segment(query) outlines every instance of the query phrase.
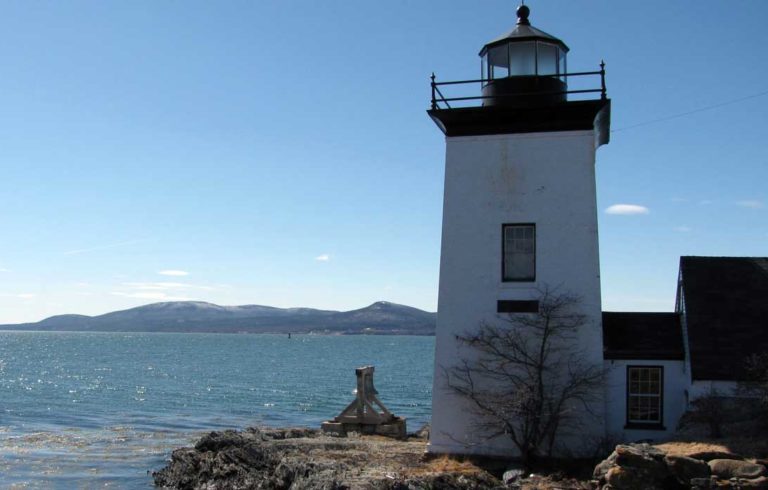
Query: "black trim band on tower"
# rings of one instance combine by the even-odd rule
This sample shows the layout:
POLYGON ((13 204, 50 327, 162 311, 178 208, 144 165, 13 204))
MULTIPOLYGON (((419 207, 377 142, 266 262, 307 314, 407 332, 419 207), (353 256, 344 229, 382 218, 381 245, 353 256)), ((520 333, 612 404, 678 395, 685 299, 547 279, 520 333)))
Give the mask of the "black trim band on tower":
POLYGON ((468 136, 584 130, 594 130, 596 134, 596 146, 608 144, 610 135, 610 99, 570 101, 548 105, 531 107, 495 107, 493 106, 427 110, 429 115, 446 136, 468 136))

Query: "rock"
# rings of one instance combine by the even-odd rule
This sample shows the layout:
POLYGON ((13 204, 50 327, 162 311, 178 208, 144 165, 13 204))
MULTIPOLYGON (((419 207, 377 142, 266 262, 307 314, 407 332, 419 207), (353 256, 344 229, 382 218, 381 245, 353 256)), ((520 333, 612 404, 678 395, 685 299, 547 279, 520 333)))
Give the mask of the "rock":
POLYGON ((617 455, 616 451, 613 451, 608 458, 597 464, 593 472, 593 478, 602 482, 604 482, 605 475, 611 467, 615 466, 616 462, 617 455))
POLYGON ((759 489, 763 490, 768 489, 768 477, 762 476, 757 478, 751 479, 739 479, 738 483, 741 489, 759 489))
POLYGON ((718 487, 711 477, 709 478, 694 478, 690 480, 690 488, 693 490, 707 490, 718 487))
POLYGON ((678 485, 667 466, 664 452, 647 444, 633 444, 631 445, 618 445, 613 453, 607 458, 596 466, 593 472, 593 477, 601 484, 605 484, 602 489, 629 490, 642 490, 671 488, 678 485))
MULTIPOLYGON (((195 446, 195 449, 199 451, 216 451, 224 449, 228 447, 237 446, 244 444, 246 436, 244 434, 229 430, 224 432, 212 432, 202 437, 195 446)), ((254 436, 259 437, 260 435, 254 436)))
POLYGON ((482 490, 500 488, 500 482, 488 473, 478 468, 468 472, 453 470, 424 472, 419 466, 425 443, 420 441, 398 442, 381 438, 333 438, 311 429, 248 429, 241 432, 230 431, 212 432, 202 437, 193 448, 185 448, 174 451, 169 465, 152 475, 156 486, 167 488, 211 490, 216 489, 305 490, 339 490, 353 488, 364 488, 372 490, 467 489, 482 490), (412 476, 404 477, 397 475, 405 468, 420 468, 412 476))
POLYGON ((512 468, 504 472, 502 478, 502 482, 506 485, 510 485, 516 482, 524 476, 524 470, 520 468, 512 468))
POLYGON ((291 428, 269 429, 261 430, 257 428, 248 428, 245 432, 256 432, 261 434, 262 439, 267 440, 280 440, 300 438, 310 438, 319 436, 321 432, 317 429, 301 428, 291 428))
POLYGON ((413 434, 413 438, 414 437, 419 439, 428 440, 430 436, 430 423, 429 425, 428 423, 423 425, 420 429, 413 434))
POLYGON ((735 454, 723 451, 702 451, 687 455, 688 457, 708 462, 714 459, 724 459, 739 460, 743 460, 743 457, 735 454))
POLYGON ((708 462, 711 472, 719 478, 724 479, 736 478, 753 479, 766 475, 766 469, 763 465, 736 460, 726 459, 715 459, 708 462))
POLYGON ((669 472, 664 461, 665 453, 647 444, 639 444, 637 445, 621 445, 617 446, 615 451, 617 455, 615 464, 621 467, 643 470, 644 480, 651 480, 659 482, 663 481, 669 476, 669 472))
POLYGON ((638 444, 634 445, 617 445, 615 451, 617 454, 616 465, 639 468, 643 468, 647 467, 652 468, 657 467, 662 461, 665 455, 663 451, 647 444, 638 444))
POLYGON ((675 478, 678 482, 684 485, 690 485, 691 479, 709 479, 710 471, 708 464, 703 461, 683 456, 665 456, 664 461, 669 471, 675 478))
POLYGON ((645 471, 641 469, 625 467, 613 466, 606 474, 605 478, 608 486, 613 489, 620 490, 654 490, 663 488, 662 484, 654 479, 645 471))
POLYGON ((375 484, 367 483, 358 487, 367 489, 372 488, 384 490, 452 490, 488 490, 500 488, 498 482, 487 476, 481 475, 456 475, 439 474, 435 475, 426 475, 415 478, 410 478, 406 480, 397 480, 388 484, 375 484))

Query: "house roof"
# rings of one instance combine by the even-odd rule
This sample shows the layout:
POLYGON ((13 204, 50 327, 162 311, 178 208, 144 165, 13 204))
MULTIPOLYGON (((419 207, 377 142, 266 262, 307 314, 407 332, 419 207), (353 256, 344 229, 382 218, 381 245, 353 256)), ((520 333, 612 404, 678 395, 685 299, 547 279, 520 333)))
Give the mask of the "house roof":
POLYGON ((684 355, 682 332, 680 325, 678 313, 613 312, 603 312, 603 342, 605 359, 622 360, 684 360, 684 355))
POLYGON ((744 361, 751 354, 768 351, 768 258, 748 257, 710 257, 682 256, 680 262, 681 295, 684 302, 684 317, 686 322, 691 364, 691 372, 693 380, 739 380, 745 378, 744 361))

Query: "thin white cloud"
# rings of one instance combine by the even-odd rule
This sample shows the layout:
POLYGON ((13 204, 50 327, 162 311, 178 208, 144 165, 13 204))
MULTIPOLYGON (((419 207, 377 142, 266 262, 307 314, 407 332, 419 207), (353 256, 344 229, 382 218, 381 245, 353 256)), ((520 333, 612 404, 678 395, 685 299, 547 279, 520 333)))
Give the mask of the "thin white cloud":
POLYGON ((23 299, 32 299, 36 297, 37 295, 33 293, 0 293, 0 297, 5 297, 23 299))
POLYGON ((130 293, 122 292, 117 291, 110 294, 117 296, 140 299, 158 300, 167 301, 187 301, 191 299, 187 297, 169 295, 162 292, 134 292, 130 293))
POLYGON ((688 202, 688 200, 687 198, 677 197, 673 197, 670 199, 672 202, 676 202, 680 203, 684 202, 688 202))
POLYGON ((134 244, 148 241, 148 239, 133 239, 135 240, 130 240, 92 247, 79 249, 76 249, 63 252, 63 255, 74 255, 119 247, 134 244))
POLYGON ((649 209, 644 206, 632 204, 616 204, 608 207, 605 211, 607 214, 618 215, 640 215, 649 213, 649 209))
POLYGON ((705 199, 706 200, 701 200, 697 203, 700 205, 707 205, 712 204, 712 202, 714 201, 705 199))
POLYGON ((331 256, 328 254, 323 254, 316 257, 315 258, 316 261, 324 262, 328 262, 331 260, 331 256))
POLYGON ((736 204, 742 207, 744 207, 754 209, 761 209, 764 207, 764 203, 762 201, 758 200, 741 200, 743 201, 738 201, 736 204))
POLYGON ((7 272, 9 272, 9 270, 5 268, 0 267, 0 273, 7 272))
POLYGON ((675 231, 683 233, 691 232, 692 230, 693 229, 687 226, 678 226, 674 228, 675 231))
POLYGON ((188 276, 189 272, 181 270, 161 270, 163 271, 158 271, 158 274, 166 276, 176 276, 174 277, 188 276))
POLYGON ((193 284, 174 282, 127 282, 122 284, 122 286, 135 290, 153 290, 157 291, 178 290, 203 290, 207 291, 214 290, 214 288, 209 286, 193 285, 193 284))

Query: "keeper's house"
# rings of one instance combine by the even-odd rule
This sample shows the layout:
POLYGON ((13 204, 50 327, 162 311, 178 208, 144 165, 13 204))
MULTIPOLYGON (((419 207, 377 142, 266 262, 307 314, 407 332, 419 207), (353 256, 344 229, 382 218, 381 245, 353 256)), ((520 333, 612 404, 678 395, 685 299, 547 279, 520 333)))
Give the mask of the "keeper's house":
POLYGON ((605 362, 608 369, 607 432, 625 440, 662 439, 673 432, 690 401, 713 392, 727 396, 735 393, 739 382, 746 380, 745 361, 751 355, 768 351, 768 258, 736 257, 706 257, 684 256, 680 261, 676 308, 675 313, 603 313, 603 341, 605 362))

